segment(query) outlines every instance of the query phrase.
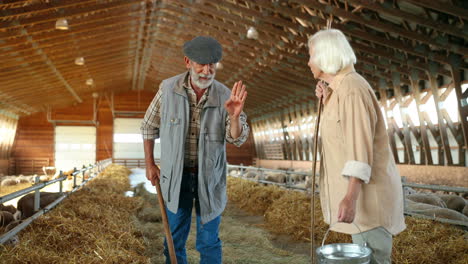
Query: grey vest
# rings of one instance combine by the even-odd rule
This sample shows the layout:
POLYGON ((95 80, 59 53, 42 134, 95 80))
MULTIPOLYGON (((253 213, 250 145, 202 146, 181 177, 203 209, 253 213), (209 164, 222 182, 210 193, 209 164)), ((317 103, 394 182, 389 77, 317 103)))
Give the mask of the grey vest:
MULTIPOLYGON (((221 214, 225 208, 227 200, 226 193, 226 166, 225 135, 225 122, 228 115, 223 105, 230 96, 230 89, 215 80, 210 88, 210 93, 201 113, 201 125, 198 146, 198 192, 202 222, 207 223, 221 214)), ((162 81, 162 87, 163 91, 162 98, 160 131, 161 151, 161 179, 160 183, 163 197, 169 210, 175 214, 178 210, 180 190, 184 163, 185 141, 189 125, 189 114, 190 108, 187 94, 183 86, 184 81, 188 73, 184 73, 162 81)))

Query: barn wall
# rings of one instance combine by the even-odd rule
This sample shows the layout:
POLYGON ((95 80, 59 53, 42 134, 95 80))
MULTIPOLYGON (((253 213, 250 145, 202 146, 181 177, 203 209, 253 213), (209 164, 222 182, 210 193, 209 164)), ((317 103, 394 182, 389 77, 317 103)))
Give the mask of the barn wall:
MULTIPOLYGON (((413 165, 397 165, 401 176, 406 176, 408 182, 412 182, 416 183, 455 186, 468 187, 468 181, 466 177, 467 173, 467 169, 465 167, 443 166, 413 165)), ((256 159, 255 162, 256 166, 260 167, 276 169, 282 169, 287 168, 308 170, 312 170, 312 161, 278 160, 264 160, 256 159)), ((317 169, 317 174, 319 170, 319 163, 317 169)))
POLYGON ((9 166, 9 174, 26 174, 41 173, 41 167, 47 165, 54 165, 54 128, 52 124, 47 121, 46 113, 38 113, 32 115, 23 117, 19 119, 12 153, 9 166))
POLYGON ((255 149, 254 138, 252 133, 252 129, 251 128, 249 137, 247 140, 241 147, 237 147, 231 144, 227 144, 226 148, 227 156, 227 161, 229 164, 238 165, 242 164, 245 165, 251 165, 253 164, 253 160, 255 156, 255 149))
MULTIPOLYGON (((96 160, 102 160, 112 157, 113 149, 113 117, 110 105, 114 104, 114 113, 116 117, 142 118, 147 108, 155 95, 155 92, 142 91, 140 92, 127 92, 114 95, 113 100, 111 95, 107 96, 101 96, 97 101, 97 116, 96 149, 96 160)), ((10 167, 15 167, 14 161, 18 160, 22 160, 30 162, 33 159, 39 159, 47 160, 50 165, 54 165, 54 127, 52 123, 48 122, 46 113, 39 113, 29 116, 23 117, 19 119, 13 152, 10 167)), ((78 125, 95 126, 91 122, 93 119, 93 99, 90 98, 82 103, 77 105, 64 108, 51 109, 50 119, 60 121, 60 125, 78 125)), ((248 141, 239 148, 227 143, 227 159, 229 163, 251 165, 255 154, 253 136, 250 135, 248 141)), ((0 161, 0 171, 2 167, 0 161)), ((14 170, 14 168, 10 168, 10 171, 14 170)), ((36 174, 41 172, 36 170, 36 174)))
POLYGON ((109 102, 106 100, 101 100, 99 104, 97 116, 98 124, 96 134, 97 137, 96 142, 96 160, 102 160, 112 158, 113 148, 113 118, 112 113, 109 102))

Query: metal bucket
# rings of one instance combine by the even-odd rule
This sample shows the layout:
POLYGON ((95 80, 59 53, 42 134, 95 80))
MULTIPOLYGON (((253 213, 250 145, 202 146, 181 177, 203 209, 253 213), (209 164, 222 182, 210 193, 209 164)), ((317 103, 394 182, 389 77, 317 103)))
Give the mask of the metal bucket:
MULTIPOLYGON (((334 244, 324 245, 324 243, 332 226, 330 226, 325 235, 322 242, 322 246, 316 249, 318 263, 323 264, 369 264, 371 259, 372 251, 366 244, 362 245, 350 243, 340 243, 334 244)), ((358 229, 362 236, 361 230, 354 224, 358 229)), ((364 242, 364 236, 363 239, 364 242)))

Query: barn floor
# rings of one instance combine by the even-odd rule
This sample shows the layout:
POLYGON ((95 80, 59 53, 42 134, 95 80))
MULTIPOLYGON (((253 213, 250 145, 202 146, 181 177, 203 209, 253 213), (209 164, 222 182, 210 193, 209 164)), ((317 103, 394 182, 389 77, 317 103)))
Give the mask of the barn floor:
MULTIPOLYGON (((285 236, 276 236, 271 234, 262 228, 263 221, 263 217, 259 216, 251 216, 239 209, 230 202, 224 213, 220 231, 220 238, 223 242, 223 263, 241 264, 242 263, 256 264, 269 263, 289 263, 293 264, 310 263, 310 258, 308 257, 310 244, 301 242, 294 242, 285 236)), ((146 254, 151 257, 153 263, 164 263, 164 258, 162 255, 162 245, 164 232, 157 202, 156 195, 148 193, 141 185, 135 191, 136 196, 142 197, 145 202, 138 214, 138 219, 137 228, 141 230, 147 245, 146 254)), ((195 239, 196 231, 195 221, 192 221, 191 231, 187 244, 187 251, 189 263, 199 263, 199 254, 195 248, 195 239)))

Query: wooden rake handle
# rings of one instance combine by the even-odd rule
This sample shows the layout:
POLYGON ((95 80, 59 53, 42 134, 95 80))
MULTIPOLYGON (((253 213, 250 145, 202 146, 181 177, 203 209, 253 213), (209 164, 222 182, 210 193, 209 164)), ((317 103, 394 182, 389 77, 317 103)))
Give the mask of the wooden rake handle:
POLYGON ((311 185, 312 190, 311 197, 312 195, 311 208, 311 253, 312 263, 314 264, 316 263, 315 252, 315 193, 316 179, 315 174, 316 176, 316 170, 318 142, 318 137, 320 121, 321 117, 323 96, 322 96, 319 101, 317 121, 316 122, 314 138, 314 145, 313 162, 312 167, 313 165, 312 174, 312 187, 311 185))
POLYGON ((165 207, 164 201, 162 195, 161 188, 158 180, 155 185, 157 193, 159 205, 161 211, 163 224, 168 248, 171 261, 171 264, 177 264, 177 259, 176 257, 174 245, 170 228, 168 221, 167 213, 165 207))

